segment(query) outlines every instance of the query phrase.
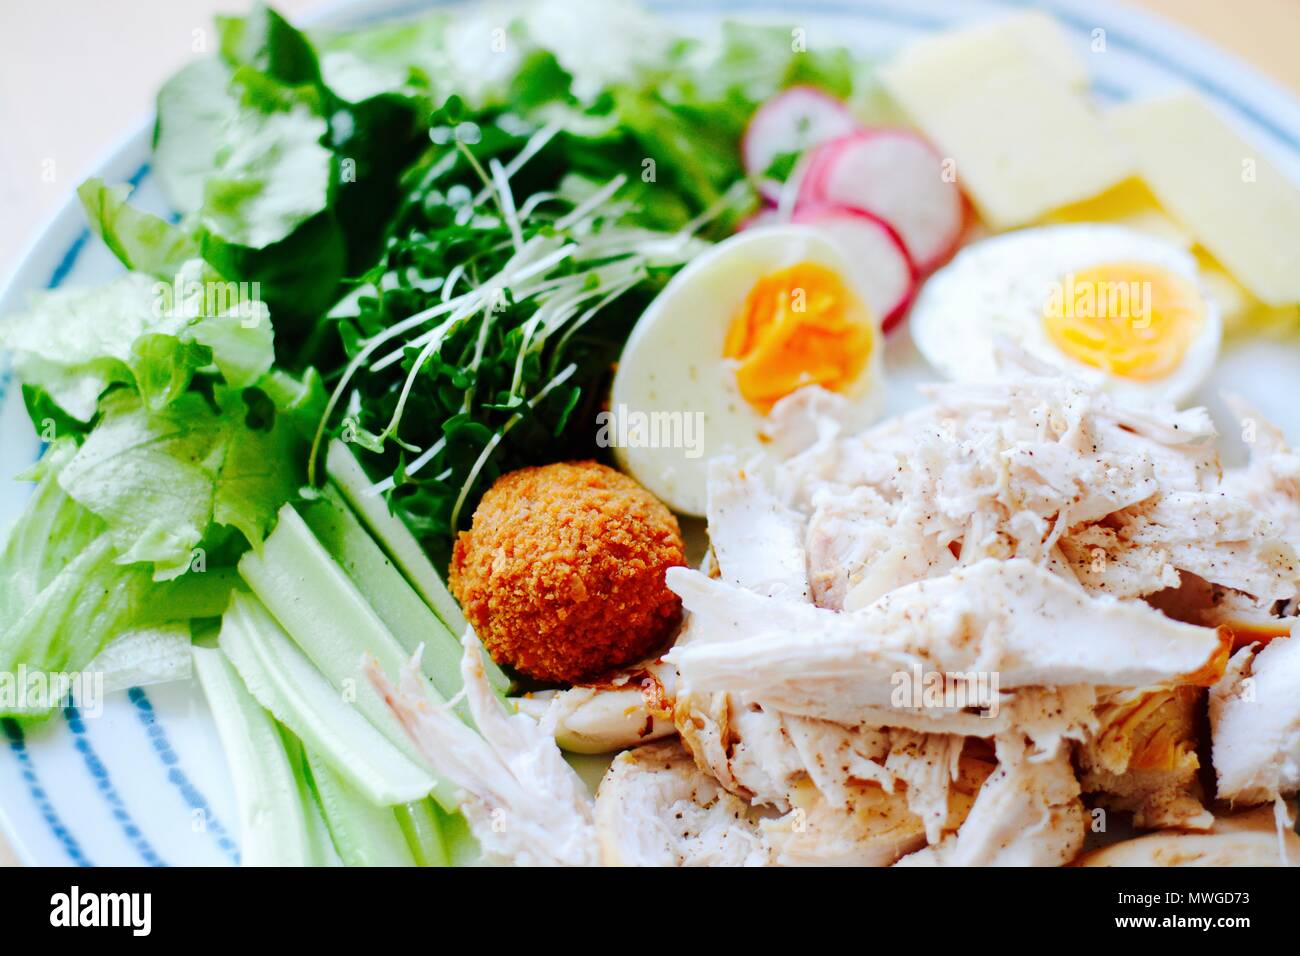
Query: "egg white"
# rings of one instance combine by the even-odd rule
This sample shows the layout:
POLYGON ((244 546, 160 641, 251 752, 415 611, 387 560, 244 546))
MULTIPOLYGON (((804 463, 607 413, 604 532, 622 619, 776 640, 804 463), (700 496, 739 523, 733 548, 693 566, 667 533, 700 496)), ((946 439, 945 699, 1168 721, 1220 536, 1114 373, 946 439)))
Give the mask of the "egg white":
POLYGON ((1218 354, 1223 327, 1219 311, 1199 274, 1195 257, 1184 249, 1138 230, 1107 224, 1074 224, 1025 229, 990 238, 967 247, 948 265, 928 280, 915 301, 909 319, 914 341, 925 359, 946 377, 961 381, 985 381, 999 378, 998 345, 1008 343, 1079 380, 1131 400, 1179 402, 1189 396, 1209 374, 1218 354), (1042 317, 1050 290, 1066 275, 1104 263, 1144 262, 1181 277, 1196 285, 1203 310, 1204 324, 1174 372, 1160 379, 1141 381, 1116 376, 1081 362, 1059 349, 1050 339, 1042 317))
MULTIPOLYGON (((613 446, 620 466, 679 513, 704 515, 708 459, 723 454, 744 454, 762 448, 760 433, 766 418, 741 395, 736 380, 737 361, 723 358, 727 329, 755 284, 764 276, 802 262, 814 262, 835 272, 866 306, 867 296, 854 279, 852 267, 836 245, 810 226, 784 225, 750 229, 703 252, 675 276, 641 317, 624 348, 613 383, 610 409, 614 416, 642 413, 696 414, 702 426, 700 448, 646 446, 646 442, 613 446)), ((877 417, 883 398, 883 343, 878 316, 870 315, 874 333, 870 356, 862 374, 844 391, 852 403, 850 427, 864 427, 877 417)))

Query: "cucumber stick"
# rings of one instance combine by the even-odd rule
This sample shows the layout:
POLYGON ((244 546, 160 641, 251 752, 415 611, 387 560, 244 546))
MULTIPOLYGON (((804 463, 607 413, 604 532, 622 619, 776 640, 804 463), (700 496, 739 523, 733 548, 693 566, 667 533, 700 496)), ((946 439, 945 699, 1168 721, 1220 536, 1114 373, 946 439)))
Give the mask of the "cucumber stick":
POLYGON ((304 804, 308 835, 314 866, 323 867, 343 866, 343 861, 337 850, 328 827, 308 768, 305 750, 300 741, 281 724, 279 729, 286 753, 293 768, 296 782, 304 804))
POLYGON ((323 862, 311 815, 315 810, 300 787, 300 782, 278 726, 246 689, 234 667, 220 650, 195 646, 193 650, 195 670, 206 695, 229 766, 236 794, 241 836, 241 863, 246 866, 307 866, 323 862))
POLYGON ((417 861, 397 815, 404 809, 376 805, 356 789, 317 754, 307 749, 306 761, 330 836, 343 863, 348 866, 416 866, 417 861))
POLYGON ((451 867, 479 866, 483 864, 481 847, 471 831, 467 820, 462 814, 448 815, 439 813, 439 817, 442 825, 442 834, 451 867))
POLYGON ((467 623, 459 606, 415 537, 402 521, 390 513, 384 498, 370 492, 371 483, 363 468, 345 444, 335 438, 329 445, 326 461, 326 470, 329 477, 414 587, 453 634, 458 635, 464 633, 467 623))
POLYGON ((463 684, 460 674, 461 648, 459 642, 409 584, 362 525, 337 489, 327 484, 320 498, 301 507, 303 518, 324 548, 349 576, 409 656, 423 643, 422 669, 444 697, 451 698, 459 692, 463 684))
POLYGON ((397 820, 403 832, 416 864, 423 867, 442 867, 450 865, 450 856, 443 833, 444 821, 464 818, 459 815, 453 817, 444 813, 430 799, 406 804, 393 808, 397 820))
MULTIPOLYGON (((295 510, 287 504, 280 511, 275 529, 266 539, 260 553, 249 551, 239 562, 240 574, 261 602, 327 680, 331 686, 393 744, 421 767, 429 766, 363 671, 364 658, 372 656, 389 680, 396 682, 408 655, 351 580, 325 550, 295 510)), ((433 793, 445 810, 456 810, 452 786, 440 781, 433 793)), ((429 680, 422 678, 423 687, 431 705, 445 702, 429 680)))
POLYGON ((432 774, 401 751, 345 701, 253 595, 236 594, 224 619, 219 640, 222 649, 256 700, 371 802, 379 805, 403 803, 426 796, 437 784, 432 774))

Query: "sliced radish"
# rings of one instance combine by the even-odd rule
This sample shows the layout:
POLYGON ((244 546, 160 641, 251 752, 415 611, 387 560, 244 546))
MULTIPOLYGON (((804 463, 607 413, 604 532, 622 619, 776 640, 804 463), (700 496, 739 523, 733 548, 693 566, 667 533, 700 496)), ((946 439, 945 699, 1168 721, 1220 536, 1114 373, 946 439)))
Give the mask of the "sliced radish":
POLYGON ((961 191, 946 173, 943 159, 925 140, 907 129, 873 128, 826 142, 815 151, 801 189, 801 202, 846 206, 868 212, 894 227, 920 274, 928 273, 952 253, 959 241, 965 221, 961 191))
POLYGON ((886 222, 868 213, 848 207, 821 206, 797 209, 793 217, 794 222, 810 225, 821 231, 839 247, 853 268, 853 275, 862 289, 873 312, 881 318, 882 330, 887 331, 897 324, 906 312, 917 287, 917 275, 900 237, 886 222))
POLYGON ((767 100, 754 114, 746 130, 742 144, 742 156, 745 169, 765 197, 774 202, 779 198, 781 183, 766 176, 768 168, 782 154, 800 152, 854 131, 859 127, 843 103, 821 90, 807 86, 796 86, 783 91, 767 100))

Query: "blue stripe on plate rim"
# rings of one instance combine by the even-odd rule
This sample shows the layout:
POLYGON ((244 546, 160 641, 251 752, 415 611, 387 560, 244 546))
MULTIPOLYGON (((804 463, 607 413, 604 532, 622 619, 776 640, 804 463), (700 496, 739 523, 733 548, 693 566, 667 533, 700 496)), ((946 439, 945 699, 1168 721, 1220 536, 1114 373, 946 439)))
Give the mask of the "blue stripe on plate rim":
POLYGON ((145 691, 140 687, 129 688, 128 698, 135 708, 138 717, 145 730, 154 751, 164 766, 168 768, 167 779, 180 794, 190 809, 192 816, 210 836, 220 850, 228 857, 232 864, 238 865, 240 860, 240 850, 235 840, 212 809, 207 798, 188 778, 181 767, 179 755, 173 749, 166 731, 145 691))
POLYGON ((146 865, 158 867, 167 866, 140 829, 114 785, 107 767, 92 746, 87 735, 84 721, 77 707, 68 704, 62 711, 66 723, 73 735, 74 743, 97 790, 110 807, 113 818, 118 824, 126 838, 146 865))
MULTIPOLYGON (((1137 39, 1108 29, 1106 41, 1180 78, 1248 120, 1291 149, 1300 153, 1300 137, 1243 99, 1207 72, 1175 59, 1137 39)), ((203 793, 185 776, 165 730, 145 691, 137 687, 127 691, 156 755, 167 769, 167 779, 193 813, 203 813, 205 830, 231 862, 238 864, 240 853, 235 839, 216 817, 203 793)), ((166 865, 145 837, 113 787, 105 766, 92 747, 76 709, 68 706, 63 713, 88 771, 144 865, 166 865)), ((7 718, 1 722, 10 750, 18 761, 30 798, 72 865, 93 866, 68 826, 63 822, 47 798, 19 724, 7 718)), ((952 24, 957 18, 922 13, 868 0, 845 3, 817 0, 799 4, 800 13, 818 15, 862 15, 910 29, 935 30, 952 24)), ((699 0, 659 0, 651 5, 661 11, 709 9, 718 12, 789 11, 789 0, 713 0, 703 5, 699 0)), ((50 274, 46 289, 57 289, 68 276, 91 238, 90 229, 82 228, 50 274)), ((390 5, 377 13, 353 19, 354 24, 403 16, 438 5, 440 0, 415 0, 411 3, 390 5)), ((1069 28, 1089 36, 1097 25, 1068 10, 1064 3, 1049 3, 1051 13, 1069 28)), ((1094 81, 1094 90, 1107 100, 1123 100, 1128 92, 1118 86, 1094 81)), ((7 362, 0 372, 0 406, 12 382, 12 371, 7 362)), ((991 5, 1018 8, 1034 6, 1033 0, 990 0, 991 5)), ((146 161, 128 180, 136 187, 148 176, 150 167, 146 161)))
POLYGON ((41 783, 30 755, 21 726, 13 719, 5 718, 0 720, 10 750, 14 755, 21 769, 21 775, 28 789, 28 794, 55 838, 61 845, 71 863, 77 866, 90 867, 94 865, 85 855, 75 837, 64 823, 48 799, 45 788, 41 783))

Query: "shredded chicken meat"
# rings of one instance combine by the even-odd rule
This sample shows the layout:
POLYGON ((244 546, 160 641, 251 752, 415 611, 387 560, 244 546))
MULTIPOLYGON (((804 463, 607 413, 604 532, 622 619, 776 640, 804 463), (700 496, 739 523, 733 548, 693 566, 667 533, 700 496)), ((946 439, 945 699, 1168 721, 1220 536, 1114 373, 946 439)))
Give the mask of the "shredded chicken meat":
POLYGON ((812 387, 778 403, 770 418, 767 454, 751 461, 716 459, 709 465, 709 573, 676 567, 666 577, 688 614, 670 653, 598 686, 536 697, 508 715, 482 681, 478 642, 467 633, 464 673, 476 730, 373 676, 433 766, 461 788, 467 817, 489 858, 513 862, 774 865, 1062 865, 1080 855, 1092 805, 1132 815, 1136 826, 1210 830, 1216 823, 1198 783, 1198 719, 1208 695, 1219 796, 1243 803, 1278 801, 1300 785, 1300 712, 1289 688, 1300 665, 1292 637, 1230 651, 1286 631, 1300 591, 1300 458, 1260 419, 1249 466, 1223 473, 1206 411, 1128 407, 1101 392, 1031 371, 1002 383, 932 387, 929 406, 848 436, 836 419, 843 400, 812 387), (555 738, 576 750, 620 750, 592 802, 562 758, 555 738))

